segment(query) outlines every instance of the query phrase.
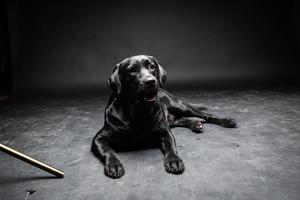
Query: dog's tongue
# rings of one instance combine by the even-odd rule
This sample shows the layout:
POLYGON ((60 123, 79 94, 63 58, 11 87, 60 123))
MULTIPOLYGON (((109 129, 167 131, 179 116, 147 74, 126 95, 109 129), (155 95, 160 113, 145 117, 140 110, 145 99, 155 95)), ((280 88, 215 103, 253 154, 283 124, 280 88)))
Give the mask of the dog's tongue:
POLYGON ((149 102, 151 102, 155 101, 156 97, 154 96, 156 95, 148 97, 145 99, 149 102))

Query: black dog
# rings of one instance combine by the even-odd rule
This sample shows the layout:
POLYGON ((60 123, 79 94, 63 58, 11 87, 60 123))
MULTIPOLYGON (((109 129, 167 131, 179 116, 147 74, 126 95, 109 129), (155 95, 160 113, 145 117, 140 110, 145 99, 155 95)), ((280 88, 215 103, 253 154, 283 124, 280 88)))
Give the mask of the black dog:
POLYGON ((98 157, 103 161, 105 166, 104 171, 106 175, 112 178, 118 178, 124 175, 125 171, 114 150, 126 148, 142 146, 150 142, 158 145, 163 151, 165 155, 164 165, 167 172, 175 174, 181 174, 184 170, 184 165, 177 153, 175 139, 170 129, 172 127, 186 127, 197 133, 202 132, 202 122, 218 124, 224 127, 235 128, 236 124, 234 120, 230 118, 221 118, 203 112, 205 108, 182 102, 162 88, 166 78, 166 74, 155 58, 151 56, 140 55, 127 58, 117 65, 108 81, 108 85, 113 91, 108 104, 105 110, 105 122, 103 127, 94 137, 91 150, 98 157))

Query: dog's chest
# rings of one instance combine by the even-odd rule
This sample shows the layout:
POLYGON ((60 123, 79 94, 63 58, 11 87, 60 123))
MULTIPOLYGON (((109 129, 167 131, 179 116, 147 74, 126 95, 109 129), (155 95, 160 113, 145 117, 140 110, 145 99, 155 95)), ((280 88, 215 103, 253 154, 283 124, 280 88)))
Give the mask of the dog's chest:
POLYGON ((162 109, 158 106, 160 105, 147 106, 139 105, 141 106, 129 107, 124 107, 117 105, 115 105, 108 108, 107 116, 106 120, 111 124, 117 125, 116 126, 118 130, 124 132, 129 132, 133 133, 138 132, 139 134, 143 132, 150 132, 158 128, 160 124, 163 119, 163 114, 162 109))
POLYGON ((160 109, 159 105, 153 105, 153 106, 146 107, 148 106, 142 107, 137 107, 128 111, 129 113, 129 119, 131 127, 134 130, 140 130, 149 131, 155 129, 163 119, 162 116, 161 107, 160 109))

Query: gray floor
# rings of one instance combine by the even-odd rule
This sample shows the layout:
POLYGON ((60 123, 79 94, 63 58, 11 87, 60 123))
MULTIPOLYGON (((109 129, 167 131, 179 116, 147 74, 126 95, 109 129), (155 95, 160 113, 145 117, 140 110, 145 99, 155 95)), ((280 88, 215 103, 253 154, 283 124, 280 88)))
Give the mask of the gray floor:
POLYGON ((28 199, 45 200, 66 200, 99 199, 103 200, 124 199, 132 200, 137 199, 224 199, 263 200, 270 199, 274 200, 299 199, 300 193, 300 90, 287 91, 283 88, 279 89, 205 91, 174 92, 184 100, 194 103, 201 103, 208 107, 210 112, 222 116, 230 116, 237 120, 239 128, 235 129, 228 129, 213 125, 205 125, 203 134, 195 134, 186 129, 180 128, 173 129, 177 142, 179 153, 185 163, 186 169, 185 173, 179 176, 167 174, 164 170, 163 163, 163 156, 159 150, 154 149, 120 153, 119 156, 125 167, 126 173, 122 179, 114 180, 104 177, 102 164, 91 154, 90 149, 91 139, 103 124, 103 112, 106 104, 107 96, 103 95, 88 96, 84 95, 73 98, 48 98, 20 99, 7 103, 0 103, 0 142, 64 170, 66 175, 64 179, 56 179, 38 169, 0 152, 0 200, 24 199, 26 189, 32 188, 36 190, 28 199))

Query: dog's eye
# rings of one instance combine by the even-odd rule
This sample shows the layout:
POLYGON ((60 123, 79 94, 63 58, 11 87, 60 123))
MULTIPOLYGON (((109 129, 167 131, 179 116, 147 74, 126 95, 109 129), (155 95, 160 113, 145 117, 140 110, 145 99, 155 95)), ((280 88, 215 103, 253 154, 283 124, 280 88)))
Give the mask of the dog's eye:
POLYGON ((154 71, 155 70, 155 66, 151 64, 150 63, 149 68, 150 70, 154 71))

